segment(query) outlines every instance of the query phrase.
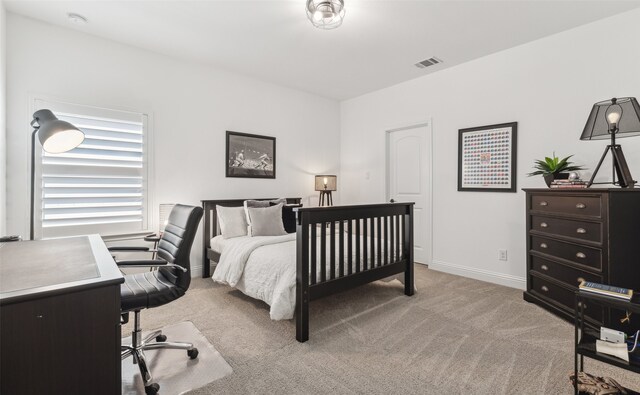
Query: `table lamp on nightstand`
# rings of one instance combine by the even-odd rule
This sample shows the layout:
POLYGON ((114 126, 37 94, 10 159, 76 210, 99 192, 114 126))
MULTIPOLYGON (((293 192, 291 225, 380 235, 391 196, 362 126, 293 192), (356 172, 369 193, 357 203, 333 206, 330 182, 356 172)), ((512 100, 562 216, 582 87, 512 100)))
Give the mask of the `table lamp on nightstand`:
POLYGON ((332 192, 337 190, 337 175, 315 175, 315 190, 320 192, 319 199, 319 206, 333 206, 332 197, 332 192))

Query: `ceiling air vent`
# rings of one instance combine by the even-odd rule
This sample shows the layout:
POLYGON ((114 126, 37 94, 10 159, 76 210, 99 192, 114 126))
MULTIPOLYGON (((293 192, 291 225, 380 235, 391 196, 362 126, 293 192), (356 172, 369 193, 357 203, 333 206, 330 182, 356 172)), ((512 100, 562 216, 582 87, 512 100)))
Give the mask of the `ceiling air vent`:
POLYGON ((416 67, 420 68, 424 68, 435 65, 443 62, 439 59, 435 57, 431 57, 433 58, 430 58, 415 64, 416 67))

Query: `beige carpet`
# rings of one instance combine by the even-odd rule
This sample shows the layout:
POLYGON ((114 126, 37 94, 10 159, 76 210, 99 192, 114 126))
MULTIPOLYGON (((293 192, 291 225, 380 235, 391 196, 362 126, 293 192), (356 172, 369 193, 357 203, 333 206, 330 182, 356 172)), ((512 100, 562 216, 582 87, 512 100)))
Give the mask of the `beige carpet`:
MULTIPOLYGON (((568 376, 573 369, 573 326, 536 306, 522 301, 522 291, 434 271, 418 265, 416 269, 417 294, 406 298, 401 284, 376 282, 351 291, 312 302, 310 310, 311 322, 310 340, 302 345, 295 341, 295 325, 293 321, 270 321, 266 304, 251 299, 228 287, 215 284, 209 279, 195 279, 186 296, 166 306, 142 312, 143 328, 154 328, 185 320, 193 322, 233 368, 234 373, 188 394, 282 394, 418 393, 426 394, 572 394, 568 376)), ((586 360, 586 371, 612 376, 631 389, 640 390, 640 377, 633 373, 606 366, 596 361, 586 360)), ((127 326, 123 330, 124 336, 131 329, 127 326)))

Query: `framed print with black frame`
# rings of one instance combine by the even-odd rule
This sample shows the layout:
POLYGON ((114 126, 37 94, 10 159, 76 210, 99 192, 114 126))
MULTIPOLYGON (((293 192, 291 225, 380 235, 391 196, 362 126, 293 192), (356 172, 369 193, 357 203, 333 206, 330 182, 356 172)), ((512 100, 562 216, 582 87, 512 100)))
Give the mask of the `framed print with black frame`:
POLYGON ((459 129, 458 148, 458 191, 510 192, 516 192, 516 158, 517 122, 506 123, 463 129, 459 129))
POLYGON ((226 177, 249 178, 276 178, 276 138, 274 137, 227 131, 226 136, 226 177))

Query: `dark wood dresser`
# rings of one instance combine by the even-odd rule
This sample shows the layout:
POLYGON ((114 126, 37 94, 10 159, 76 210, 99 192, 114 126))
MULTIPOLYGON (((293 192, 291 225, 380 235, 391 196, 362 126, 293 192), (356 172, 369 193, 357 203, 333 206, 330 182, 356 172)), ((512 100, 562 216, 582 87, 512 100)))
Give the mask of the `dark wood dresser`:
MULTIPOLYGON (((590 281, 633 289, 640 293, 640 189, 593 189, 570 190, 544 189, 526 189, 527 257, 527 289, 524 293, 524 300, 535 303, 566 320, 573 320, 575 307, 575 291, 582 280, 590 281)), ((592 305, 584 305, 586 322, 594 327, 605 326, 627 331, 640 329, 640 317, 633 316, 630 324, 621 324, 620 319, 625 316, 624 312, 592 305)))
POLYGON ((57 239, 3 243, 0 247, 0 394, 117 394, 121 393, 120 322, 120 284, 125 281, 99 235, 86 236, 57 239))

